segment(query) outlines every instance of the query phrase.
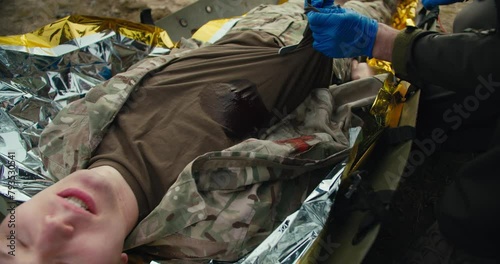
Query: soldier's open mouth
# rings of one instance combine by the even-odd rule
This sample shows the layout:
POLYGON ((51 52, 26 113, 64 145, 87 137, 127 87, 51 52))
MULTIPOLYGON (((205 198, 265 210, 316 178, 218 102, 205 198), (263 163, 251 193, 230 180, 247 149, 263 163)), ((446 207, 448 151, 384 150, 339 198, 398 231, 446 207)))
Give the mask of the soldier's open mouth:
POLYGON ((78 189, 73 188, 69 188, 69 189, 64 190, 57 195, 63 198, 70 203, 90 213, 95 214, 96 212, 96 208, 95 203, 91 196, 85 192, 78 189))

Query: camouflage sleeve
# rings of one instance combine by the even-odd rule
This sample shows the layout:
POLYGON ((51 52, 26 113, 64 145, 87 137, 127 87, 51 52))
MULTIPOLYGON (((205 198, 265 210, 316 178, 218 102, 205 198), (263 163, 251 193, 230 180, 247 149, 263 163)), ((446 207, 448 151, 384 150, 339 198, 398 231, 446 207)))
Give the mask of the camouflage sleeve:
MULTIPOLYGON (((248 30, 263 31, 275 36, 281 41, 283 46, 291 45, 299 43, 302 38, 307 25, 307 17, 304 12, 304 0, 292 0, 280 5, 261 5, 248 12, 230 31, 241 31, 248 30)), ((396 10, 397 0, 379 0, 371 1, 349 0, 342 6, 353 10, 368 17, 373 18, 382 23, 390 23, 393 14, 396 10)), ((351 64, 352 58, 333 59, 333 72, 336 84, 344 83, 351 80, 351 64)))
POLYGON ((363 15, 374 19, 381 23, 390 24, 393 15, 396 10, 397 0, 383 0, 369 1, 349 0, 342 6, 345 8, 349 8, 363 15))
POLYGON ((77 170, 86 167, 93 151, 101 141, 111 123, 127 101, 128 97, 140 81, 146 74, 167 64, 174 57, 170 56, 165 56, 145 60, 127 72, 121 73, 91 89, 85 97, 70 104, 59 112, 55 118, 41 134, 39 147, 44 165, 51 175, 60 179, 77 170))
POLYGON ((299 43, 303 36, 303 33, 307 24, 307 17, 304 13, 303 5, 303 1, 290 1, 280 5, 261 5, 248 12, 230 31, 241 31, 248 30, 263 31, 278 37, 283 43, 283 45, 291 45, 299 43))

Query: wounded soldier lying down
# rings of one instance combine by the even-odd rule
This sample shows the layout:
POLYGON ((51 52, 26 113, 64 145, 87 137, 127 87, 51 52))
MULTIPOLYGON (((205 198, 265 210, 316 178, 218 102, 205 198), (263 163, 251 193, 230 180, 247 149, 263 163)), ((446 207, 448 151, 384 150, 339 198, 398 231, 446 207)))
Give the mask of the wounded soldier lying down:
MULTIPOLYGON (((307 194, 325 174, 311 172, 332 165, 344 157, 348 142, 346 134, 352 119, 347 106, 342 109, 338 123, 331 121, 330 115, 355 97, 364 99, 375 94, 376 90, 356 91, 337 101, 327 89, 310 97, 317 109, 304 108, 285 125, 304 130, 308 123, 323 122, 324 126, 312 126, 307 135, 290 129, 272 140, 249 139, 261 136, 282 117, 298 107, 314 88, 328 88, 332 77, 332 61, 312 49, 312 39, 306 34, 297 48, 286 54, 277 54, 280 47, 300 41, 306 23, 302 5, 288 3, 280 6, 258 7, 215 44, 191 50, 177 50, 169 55, 144 60, 127 71, 90 90, 86 97, 65 107, 41 135, 40 148, 45 166, 59 181, 39 193, 16 209, 16 257, 8 256, 3 249, 0 259, 2 263, 126 263, 130 252, 149 259, 220 260, 236 260, 255 248, 285 217, 297 209, 307 194), (255 20, 258 25, 248 26, 255 20)), ((7 221, 0 228, 1 240, 8 236, 7 221)))

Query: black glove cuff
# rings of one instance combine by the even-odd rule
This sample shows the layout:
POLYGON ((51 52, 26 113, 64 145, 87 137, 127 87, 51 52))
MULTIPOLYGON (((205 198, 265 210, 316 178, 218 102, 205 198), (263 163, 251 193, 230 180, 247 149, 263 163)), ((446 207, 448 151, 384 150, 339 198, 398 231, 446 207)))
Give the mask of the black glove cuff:
POLYGON ((405 30, 401 31, 396 37, 392 53, 392 64, 395 71, 397 75, 403 77, 408 75, 407 66, 407 62, 411 59, 411 55, 413 43, 416 39, 424 34, 431 33, 428 31, 424 31, 412 26, 408 26, 405 30))

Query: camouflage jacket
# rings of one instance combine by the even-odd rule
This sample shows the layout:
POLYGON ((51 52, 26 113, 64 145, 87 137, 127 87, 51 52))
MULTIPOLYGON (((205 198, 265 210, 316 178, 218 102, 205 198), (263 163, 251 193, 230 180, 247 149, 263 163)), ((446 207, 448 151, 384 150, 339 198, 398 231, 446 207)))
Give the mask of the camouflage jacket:
MULTIPOLYGON (((311 177, 317 169, 331 166, 346 158, 348 143, 347 130, 351 125, 349 115, 337 123, 331 116, 335 114, 331 91, 325 88, 316 90, 298 108, 279 123, 269 129, 262 139, 250 139, 228 149, 204 154, 188 164, 157 206, 134 228, 125 241, 125 249, 137 249, 141 255, 151 256, 150 259, 233 260, 242 256, 258 245, 284 218, 297 209, 307 192, 311 177)), ((186 50, 159 57, 143 60, 130 69, 91 89, 85 97, 66 106, 44 131, 39 144, 44 164, 52 176, 60 179, 76 170, 85 168, 92 154, 105 135, 108 128, 131 94, 138 89, 141 81, 150 73, 168 65, 190 50, 186 50)), ((262 30, 280 37, 285 44, 294 44, 300 41, 306 23, 301 1, 277 6, 260 6, 248 14, 233 30, 262 30)))

